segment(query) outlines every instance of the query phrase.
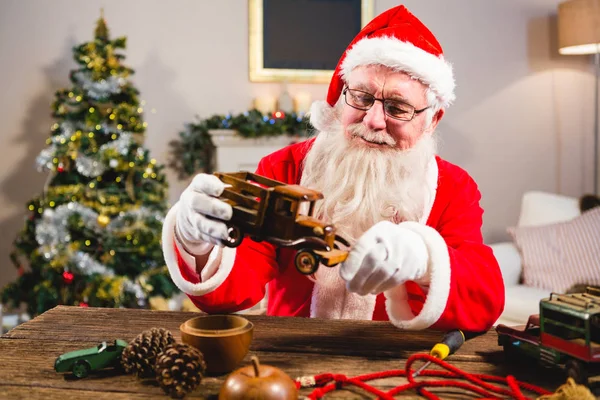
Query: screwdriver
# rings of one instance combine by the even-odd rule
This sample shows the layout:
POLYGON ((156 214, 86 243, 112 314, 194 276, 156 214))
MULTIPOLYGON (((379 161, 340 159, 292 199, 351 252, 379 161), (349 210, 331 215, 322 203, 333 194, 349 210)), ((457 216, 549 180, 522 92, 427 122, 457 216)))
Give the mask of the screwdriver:
MULTIPOLYGON (((465 342, 465 334, 460 330, 453 330, 446 333, 443 338, 442 341, 434 345, 430 352, 430 355, 441 360, 456 352, 465 342)), ((425 364, 413 373, 413 378, 416 377, 430 365, 432 361, 427 361, 425 364)))

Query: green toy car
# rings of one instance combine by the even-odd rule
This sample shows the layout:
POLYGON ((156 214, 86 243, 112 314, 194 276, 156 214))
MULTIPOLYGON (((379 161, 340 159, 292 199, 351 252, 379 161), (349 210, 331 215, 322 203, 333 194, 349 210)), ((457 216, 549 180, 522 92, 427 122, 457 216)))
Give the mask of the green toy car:
POLYGON ((88 376, 89 372, 98 370, 109 367, 114 367, 119 365, 122 352, 128 344, 125 340, 116 339, 113 343, 108 343, 105 341, 94 347, 68 352, 61 355, 55 360, 54 368, 56 372, 67 372, 71 371, 76 378, 83 378, 88 376))

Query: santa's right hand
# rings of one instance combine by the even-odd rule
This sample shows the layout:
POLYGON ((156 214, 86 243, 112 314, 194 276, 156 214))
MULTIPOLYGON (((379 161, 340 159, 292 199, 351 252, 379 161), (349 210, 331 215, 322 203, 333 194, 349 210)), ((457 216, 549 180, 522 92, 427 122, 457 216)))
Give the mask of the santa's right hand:
POLYGON ((216 245, 223 247, 223 242, 228 238, 228 226, 223 222, 231 219, 233 210, 230 204, 216 198, 222 194, 226 186, 219 178, 213 175, 201 173, 195 176, 191 183, 180 196, 175 227, 177 236, 186 251, 196 255, 206 254, 216 245))

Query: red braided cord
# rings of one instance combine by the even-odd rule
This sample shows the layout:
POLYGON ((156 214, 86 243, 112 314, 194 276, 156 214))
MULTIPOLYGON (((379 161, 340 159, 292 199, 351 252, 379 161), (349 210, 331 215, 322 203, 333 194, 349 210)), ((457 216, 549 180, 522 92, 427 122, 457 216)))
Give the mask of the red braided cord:
MULTIPOLYGON (((513 390, 509 390, 499 386, 495 386, 484 381, 488 377, 485 375, 469 374, 454 366, 446 362, 427 354, 416 354, 408 358, 406 365, 407 379, 410 383, 415 383, 411 367, 413 363, 419 360, 430 361, 439 365, 446 370, 444 375, 451 377, 461 377, 479 386, 471 386, 469 389, 481 394, 476 388, 481 387, 488 391, 497 393, 520 400, 525 400, 517 385, 517 393, 513 390)), ((494 396, 490 393, 486 393, 485 396, 492 397, 494 396)))
MULTIPOLYGON (((499 398, 494 392, 518 400, 527 400, 520 389, 523 389, 541 395, 552 393, 542 388, 526 383, 518 382, 512 375, 505 378, 482 374, 469 374, 443 361, 426 354, 417 354, 410 357, 407 361, 404 370, 391 370, 361 375, 349 379, 346 375, 326 373, 313 376, 315 386, 324 386, 314 389, 307 397, 311 399, 319 399, 329 392, 348 385, 354 385, 385 400, 393 399, 393 396, 404 391, 416 389, 423 396, 432 400, 440 400, 436 395, 424 389, 426 387, 456 387, 471 391, 486 398, 499 398), (420 375, 424 376, 431 376, 451 378, 463 378, 472 383, 450 380, 415 381, 411 365, 418 360, 430 361, 441 366, 447 371, 424 370, 420 375), (365 381, 400 376, 406 376, 409 383, 394 388, 386 393, 365 383, 365 381), (485 381, 505 383, 509 389, 491 384, 485 381), (326 384, 332 381, 335 383, 326 384)), ((297 387, 301 386, 297 380, 297 387)))

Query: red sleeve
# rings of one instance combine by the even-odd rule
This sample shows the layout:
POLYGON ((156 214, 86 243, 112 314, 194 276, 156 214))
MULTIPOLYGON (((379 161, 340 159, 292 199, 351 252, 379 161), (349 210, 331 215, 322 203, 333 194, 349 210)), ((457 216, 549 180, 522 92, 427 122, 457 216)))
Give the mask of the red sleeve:
POLYGON ((441 216, 437 229, 447 245, 451 271, 450 278, 450 288, 446 306, 440 318, 432 327, 444 330, 458 328, 469 331, 482 331, 490 329, 504 309, 505 295, 503 280, 499 266, 490 247, 484 244, 481 230, 482 226, 483 210, 480 206, 481 195, 473 179, 464 173, 455 189, 446 209, 441 216))

